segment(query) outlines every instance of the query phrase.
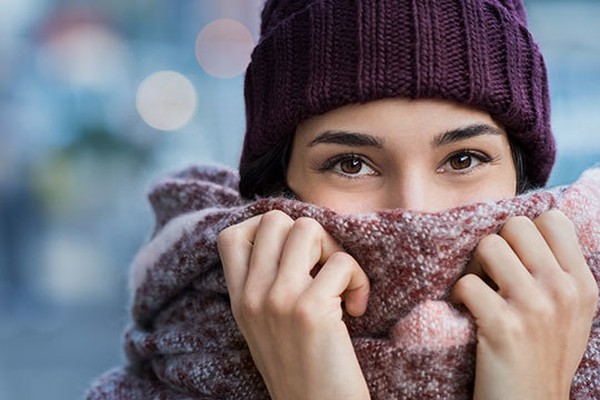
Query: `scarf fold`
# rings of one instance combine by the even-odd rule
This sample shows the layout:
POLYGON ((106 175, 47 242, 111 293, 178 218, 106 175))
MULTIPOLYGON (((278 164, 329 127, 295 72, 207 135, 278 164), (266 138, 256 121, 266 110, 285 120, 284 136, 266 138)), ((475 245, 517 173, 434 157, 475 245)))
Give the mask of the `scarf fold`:
MULTIPOLYGON (((273 209, 281 210, 295 219, 302 216, 314 218, 354 257, 369 276, 371 288, 367 312, 359 318, 344 317, 373 399, 471 399, 476 345, 474 324, 466 311, 457 309, 448 302, 449 291, 462 273, 471 253, 481 238, 498 231, 511 216, 524 215, 533 219, 552 208, 562 211, 575 223, 584 255, 596 279, 600 282, 600 168, 588 170, 573 185, 535 191, 506 200, 474 204, 436 213, 390 210, 350 216, 292 199, 270 198, 249 202, 242 199, 237 191, 238 178, 235 172, 217 167, 192 167, 156 183, 149 196, 156 218, 156 227, 151 239, 136 256, 131 269, 132 320, 123 337, 128 365, 109 372, 99 378, 88 392, 87 399, 269 399, 268 393, 232 316, 216 244, 217 235, 224 228, 273 209)), ((600 314, 597 310, 588 347, 573 382, 571 399, 600 399, 600 314)))

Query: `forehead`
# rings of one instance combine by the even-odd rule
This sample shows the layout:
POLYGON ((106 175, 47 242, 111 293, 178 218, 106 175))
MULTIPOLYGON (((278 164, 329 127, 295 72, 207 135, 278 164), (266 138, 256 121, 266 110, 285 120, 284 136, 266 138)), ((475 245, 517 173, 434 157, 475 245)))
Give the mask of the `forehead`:
POLYGON ((300 140, 307 141, 325 130, 345 130, 365 133, 377 136, 384 139, 405 137, 409 139, 416 135, 421 139, 431 138, 447 130, 474 124, 485 124, 502 129, 492 118, 489 113, 449 101, 433 99, 420 99, 416 100, 402 99, 384 99, 367 103, 350 105, 338 108, 324 114, 310 118, 299 125, 296 133, 300 140))

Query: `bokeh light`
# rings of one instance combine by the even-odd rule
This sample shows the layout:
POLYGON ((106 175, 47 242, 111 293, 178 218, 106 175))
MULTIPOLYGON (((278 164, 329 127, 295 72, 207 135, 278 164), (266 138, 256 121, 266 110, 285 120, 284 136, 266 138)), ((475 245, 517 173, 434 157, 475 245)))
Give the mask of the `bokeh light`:
POLYGON ((196 42, 196 56, 199 63, 206 73, 212 76, 225 79, 235 77, 243 73, 250 60, 250 56, 254 46, 254 40, 250 31, 244 24, 232 19, 218 19, 205 26, 198 35, 196 42))
POLYGON ((126 73, 128 58, 128 52, 122 40, 117 33, 110 28, 96 23, 77 23, 60 28, 46 38, 37 55, 37 67, 43 75, 57 78, 71 85, 99 89, 107 89, 114 88, 115 83, 120 81, 126 73))
POLYGON ((184 126, 190 121, 194 114, 196 109, 197 99, 196 91, 190 80, 181 74, 173 71, 158 71, 147 77, 140 85, 137 92, 136 101, 136 109, 143 120, 150 126, 156 129, 166 131, 176 130, 184 126))

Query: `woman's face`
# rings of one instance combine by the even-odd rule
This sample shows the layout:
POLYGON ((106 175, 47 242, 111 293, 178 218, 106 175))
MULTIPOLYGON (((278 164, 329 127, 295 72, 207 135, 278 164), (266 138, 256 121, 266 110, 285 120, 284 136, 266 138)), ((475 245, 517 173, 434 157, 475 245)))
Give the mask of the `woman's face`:
POLYGON ((301 200, 333 209, 339 213, 348 214, 384 209, 397 208, 433 212, 484 200, 496 200, 514 196, 516 191, 516 173, 506 132, 485 112, 469 108, 452 102, 437 100, 384 99, 364 104, 345 106, 307 120, 297 127, 287 173, 287 181, 290 188, 301 200))

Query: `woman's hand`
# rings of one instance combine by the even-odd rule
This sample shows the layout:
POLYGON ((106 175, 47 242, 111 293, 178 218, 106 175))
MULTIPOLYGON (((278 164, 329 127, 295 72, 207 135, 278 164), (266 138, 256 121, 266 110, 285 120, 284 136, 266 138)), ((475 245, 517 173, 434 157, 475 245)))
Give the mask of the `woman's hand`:
POLYGON ((272 211, 223 230, 218 237, 218 245, 230 296, 233 315, 248 345, 254 361, 264 380, 273 399, 369 399, 369 393, 346 327, 342 319, 342 300, 348 313, 354 316, 362 315, 366 308, 369 289, 368 278, 353 258, 342 250, 320 224, 309 218, 292 219, 281 211, 272 211))
POLYGON ((480 241, 470 266, 475 274, 467 274, 458 281, 453 291, 454 298, 465 305, 476 319, 478 337, 474 399, 516 399, 539 400, 568 399, 572 379, 585 351, 598 298, 598 287, 581 253, 573 224, 560 211, 549 211, 533 221, 525 217, 517 217, 509 220, 498 235, 491 235, 480 241), (493 281, 494 289, 483 281, 488 278, 493 281))

